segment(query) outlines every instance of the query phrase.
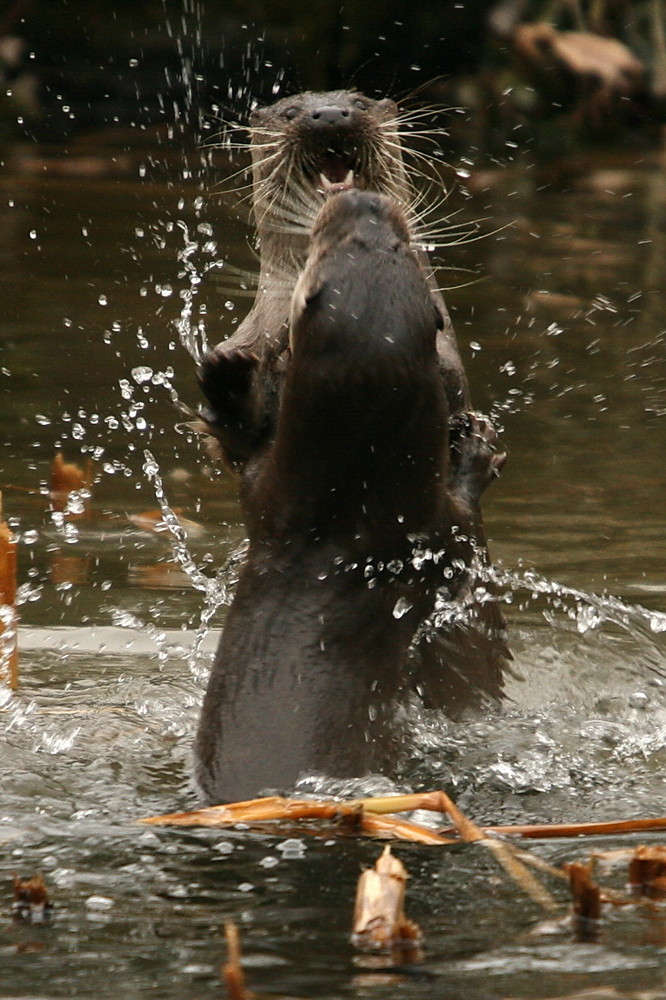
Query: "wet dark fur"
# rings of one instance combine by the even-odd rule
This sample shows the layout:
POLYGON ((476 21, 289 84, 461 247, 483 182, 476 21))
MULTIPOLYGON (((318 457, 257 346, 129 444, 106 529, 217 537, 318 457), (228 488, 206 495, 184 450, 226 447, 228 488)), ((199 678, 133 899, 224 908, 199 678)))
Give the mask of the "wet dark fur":
MULTIPOLYGON (((390 767, 402 736, 395 722, 395 707, 415 684, 425 684, 427 698, 455 705, 478 682, 485 692, 500 694, 502 672, 470 664, 470 673, 461 675, 441 658, 441 649, 424 639, 412 662, 409 645, 434 604, 437 589, 446 586, 452 599, 469 587, 480 494, 501 467, 491 427, 472 415, 458 421, 453 462, 449 433, 450 407, 437 347, 446 323, 413 249, 405 216, 391 199, 356 189, 332 195, 318 217, 307 262, 292 297, 291 349, 273 435, 247 460, 240 493, 251 545, 221 640, 203 706, 195 747, 197 780, 210 802, 249 797, 263 789, 291 787, 301 771, 319 771, 344 778, 390 767), (435 684, 425 683, 435 669, 435 684)), ((261 371, 261 358, 241 348, 218 353, 216 363, 226 384, 245 386, 261 371)))

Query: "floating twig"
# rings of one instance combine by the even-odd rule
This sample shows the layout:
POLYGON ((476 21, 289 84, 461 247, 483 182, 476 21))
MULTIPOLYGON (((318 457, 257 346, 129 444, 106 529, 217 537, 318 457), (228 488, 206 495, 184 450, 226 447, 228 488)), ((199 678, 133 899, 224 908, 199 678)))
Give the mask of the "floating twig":
POLYGON ((478 842, 493 854, 496 860, 506 872, 532 900, 547 910, 554 910, 558 907, 556 900, 533 874, 528 870, 510 845, 488 837, 487 831, 479 827, 463 814, 445 792, 438 790, 420 796, 420 803, 412 808, 428 809, 449 815, 462 841, 473 843, 478 842))
MULTIPOLYGON (((487 826, 483 828, 486 833, 530 839, 571 838, 585 836, 619 835, 666 830, 666 817, 658 817, 629 820, 623 820, 592 823, 514 825, 510 826, 487 826)), ((445 835, 451 831, 442 828, 441 833, 445 835)))
POLYGON ((335 801, 313 802, 275 797, 251 800, 182 813, 145 818, 142 822, 153 825, 199 826, 214 827, 238 824, 260 823, 269 820, 295 821, 304 820, 328 820, 353 826, 351 832, 392 837, 413 842, 441 846, 455 842, 418 824, 387 814, 392 811, 427 809, 448 814, 453 821, 459 837, 465 842, 478 842, 491 853, 506 872, 532 900, 547 910, 554 910, 557 906, 556 900, 516 856, 513 846, 489 838, 484 831, 467 818, 442 790, 427 793, 341 802, 335 801))
MULTIPOLYGON (((381 836, 425 844, 442 845, 456 843, 454 839, 443 836, 423 826, 395 816, 380 815, 390 810, 382 808, 388 800, 360 800, 348 802, 334 801, 306 801, 275 796, 218 806, 206 807, 199 810, 143 818, 140 822, 152 825, 217 827, 239 824, 253 824, 274 821, 292 822, 315 820, 335 822, 347 833, 381 836), (365 808, 367 804, 379 803, 379 809, 365 808)), ((400 802, 409 797, 397 797, 400 802)))

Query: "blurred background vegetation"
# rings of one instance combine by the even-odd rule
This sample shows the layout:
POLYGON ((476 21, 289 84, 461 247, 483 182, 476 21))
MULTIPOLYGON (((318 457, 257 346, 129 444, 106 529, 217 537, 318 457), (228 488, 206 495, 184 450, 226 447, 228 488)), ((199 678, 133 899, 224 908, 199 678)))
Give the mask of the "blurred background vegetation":
POLYGON ((529 141, 550 146, 601 139, 656 140, 666 117, 666 0, 342 0, 321 0, 306 5, 287 0, 95 0, 8 0, 0 12, 0 129, 3 137, 55 143, 85 133, 131 125, 154 126, 177 118, 197 133, 206 117, 244 117, 254 101, 264 103, 297 90, 357 87, 367 93, 461 109, 456 119, 468 136, 472 128, 478 148, 492 150, 529 141))

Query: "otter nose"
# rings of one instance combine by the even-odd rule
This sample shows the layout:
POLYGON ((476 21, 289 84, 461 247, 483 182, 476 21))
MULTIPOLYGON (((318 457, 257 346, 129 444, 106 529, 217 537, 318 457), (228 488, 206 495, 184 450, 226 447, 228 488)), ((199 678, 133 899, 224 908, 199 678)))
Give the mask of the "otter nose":
POLYGON ((345 122, 350 116, 350 110, 336 106, 325 106, 317 109, 311 113, 311 118, 315 127, 323 127, 339 125, 345 122))

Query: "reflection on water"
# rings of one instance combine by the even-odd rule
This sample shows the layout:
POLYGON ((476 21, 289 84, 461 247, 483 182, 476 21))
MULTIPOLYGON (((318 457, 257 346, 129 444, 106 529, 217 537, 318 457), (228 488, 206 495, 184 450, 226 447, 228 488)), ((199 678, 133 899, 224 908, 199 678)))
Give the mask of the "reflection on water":
MULTIPOLYGON (((2 874, 43 872, 56 900, 55 920, 41 927, 4 924, 0 953, 16 995, 63 997, 94 994, 140 996, 219 996, 220 926, 231 915, 240 923, 252 986, 303 997, 372 991, 368 968, 354 966, 347 941, 355 876, 377 853, 375 845, 275 837, 244 831, 141 831, 135 818, 189 805, 189 750, 208 663, 234 571, 223 569, 242 539, 233 483, 214 472, 173 405, 198 401, 191 354, 228 334, 248 306, 229 267, 252 266, 244 228, 193 182, 174 184, 154 170, 152 178, 87 181, 7 174, 0 179, 0 222, 2 486, 6 512, 21 539, 21 690, 2 694, 0 841, 2 874), (49 515, 45 489, 55 450, 95 467, 90 519, 49 515)), ((459 202, 466 217, 491 219, 494 236, 445 252, 442 283, 455 285, 470 267, 481 279, 448 293, 477 405, 503 424, 510 464, 485 500, 486 519, 516 660, 505 707, 454 724, 426 711, 415 719, 412 753, 402 778, 415 787, 447 787, 478 821, 603 819, 665 813, 666 621, 663 457, 666 444, 666 302, 662 290, 666 240, 666 172, 658 157, 640 164, 591 164, 555 187, 532 167, 472 177, 473 195, 459 202)), ((663 933, 638 913, 615 915, 600 944, 573 944, 565 923, 547 928, 480 852, 465 846, 439 855, 411 847, 399 851, 411 872, 410 895, 428 941, 425 968, 382 980, 373 992, 384 997, 458 996, 554 996, 596 985, 635 991, 664 984, 663 933)), ((576 844, 539 847, 541 855, 559 862, 578 855, 576 844)))

